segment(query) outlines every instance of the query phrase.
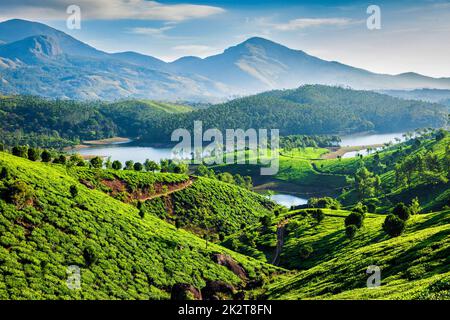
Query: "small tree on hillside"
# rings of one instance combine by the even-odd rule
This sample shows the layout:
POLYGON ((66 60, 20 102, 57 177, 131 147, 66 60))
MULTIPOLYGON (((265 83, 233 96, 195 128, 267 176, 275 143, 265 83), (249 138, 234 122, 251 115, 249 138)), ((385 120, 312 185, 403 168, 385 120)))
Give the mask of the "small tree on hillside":
POLYGON ((154 161, 147 159, 144 163, 145 170, 149 172, 155 172, 155 171, 160 169, 159 165, 154 161))
POLYGON ((401 235, 404 231, 406 227, 406 225, 405 221, 401 219, 397 216, 393 214, 391 214, 386 217, 382 227, 385 232, 392 237, 396 237, 401 235))
POLYGON ((52 157, 50 152, 46 150, 44 150, 41 155, 41 158, 42 162, 48 163, 49 162, 52 160, 52 157))
POLYGON ((39 160, 40 156, 40 152, 39 149, 35 148, 29 148, 27 152, 28 159, 32 161, 36 161, 39 160))
POLYGON ((351 212, 345 219, 345 226, 347 227, 350 225, 354 225, 358 228, 361 228, 363 224, 363 220, 364 218, 363 214, 362 214, 358 212, 351 212))
POLYGON ((95 157, 90 160, 91 167, 92 166, 94 168, 98 168, 98 169, 102 168, 103 164, 103 162, 102 158, 98 157, 95 157))
POLYGON ((125 170, 133 170, 134 168, 134 161, 130 160, 129 160, 125 162, 125 170))
POLYGON ((134 162, 133 169, 136 171, 141 171, 143 170, 143 166, 140 162, 136 162, 135 164, 134 162))
POLYGON ((393 214, 398 217, 404 221, 408 220, 410 216, 410 210, 403 202, 399 202, 392 211, 393 214))
POLYGON ((345 233, 346 231, 346 235, 349 239, 353 239, 354 238, 356 234, 358 229, 355 225, 351 224, 351 225, 346 226, 345 233))
POLYGON ((116 160, 114 161, 113 161, 112 165, 112 169, 117 170, 121 170, 122 168, 122 163, 120 161, 116 160))

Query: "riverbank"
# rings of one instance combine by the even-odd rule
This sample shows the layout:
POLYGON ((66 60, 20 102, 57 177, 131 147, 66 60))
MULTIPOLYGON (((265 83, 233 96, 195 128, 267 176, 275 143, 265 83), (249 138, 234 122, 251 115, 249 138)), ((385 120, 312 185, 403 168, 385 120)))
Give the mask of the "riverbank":
POLYGON ((350 152, 365 150, 369 148, 375 149, 383 146, 383 144, 374 144, 370 145, 355 146, 343 147, 333 147, 327 148, 330 152, 326 153, 321 156, 321 159, 335 159, 342 156, 347 153, 350 152))

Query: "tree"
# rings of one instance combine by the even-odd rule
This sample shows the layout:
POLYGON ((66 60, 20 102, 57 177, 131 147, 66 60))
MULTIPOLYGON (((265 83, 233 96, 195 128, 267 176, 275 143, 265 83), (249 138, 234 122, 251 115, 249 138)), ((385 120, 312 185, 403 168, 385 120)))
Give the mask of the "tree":
POLYGON ((12 149, 12 154, 15 156, 24 158, 28 158, 28 146, 14 146, 12 149))
POLYGON ((196 168, 195 173, 198 177, 199 176, 211 177, 214 176, 214 171, 212 169, 208 169, 204 164, 201 164, 196 168))
POLYGON ((367 206, 360 202, 359 202, 353 207, 352 211, 355 212, 359 213, 364 214, 368 212, 368 206, 367 206))
POLYGON ((42 162, 48 163, 49 162, 52 160, 52 157, 50 152, 46 150, 44 150, 41 155, 41 158, 42 162))
POLYGON ((39 149, 35 148, 29 148, 28 151, 28 159, 32 161, 36 161, 39 160, 40 156, 40 153, 39 149))
POLYGON ((5 151, 5 147, 3 143, 0 143, 0 152, 1 152, 5 151))
POLYGON ((10 185, 9 187, 8 194, 10 201, 14 204, 15 204, 18 209, 22 209, 32 201, 34 195, 33 190, 33 189, 24 182, 22 181, 17 181, 10 185))
POLYGON ((189 172, 189 168, 188 164, 184 163, 180 163, 178 164, 173 166, 173 172, 179 174, 187 174, 189 172))
POLYGON ((366 167, 362 167, 358 169, 355 175, 355 187, 361 198, 373 197, 380 186, 381 182, 378 176, 369 171, 366 167))
POLYGON ((407 206, 402 202, 401 202, 397 204, 392 211, 393 214, 404 221, 408 220, 410 216, 410 210, 408 206, 407 206))
POLYGON ((103 160, 102 158, 97 156, 97 157, 92 158, 90 161, 90 163, 93 168, 97 168, 99 169, 103 167, 103 160))
POLYGON ((122 168, 122 163, 119 161, 118 160, 114 160, 112 164, 112 169, 117 170, 123 169, 122 168))
POLYGON ((414 197, 416 198, 412 199, 411 204, 409 207, 409 210, 412 215, 420 213, 421 209, 420 203, 419 202, 418 197, 414 197))
POLYGON ((71 185, 69 189, 70 195, 71 193, 72 198, 76 198, 77 197, 79 192, 78 193, 78 189, 76 185, 71 185))
POLYGON ((66 163, 66 156, 64 155, 60 155, 59 157, 54 159, 53 162, 53 163, 57 164, 61 164, 65 165, 66 163))
POLYGON ((363 224, 363 220, 364 218, 363 214, 362 214, 358 212, 351 212, 345 219, 345 226, 354 225, 358 228, 361 228, 363 224))
POLYGON ((347 226, 346 227, 345 232, 347 237, 350 239, 352 239, 354 238, 356 234, 358 229, 356 225, 351 224, 347 226))
POLYGON ((162 159, 161 158, 160 163, 161 172, 169 172, 170 163, 168 159, 162 159))
POLYGON ((129 160, 125 162, 125 168, 123 169, 128 170, 133 170, 134 168, 134 162, 133 160, 129 160))
POLYGON ((69 163, 78 166, 84 166, 85 164, 84 159, 80 156, 82 155, 76 154, 72 154, 69 159, 69 163))
POLYGON ((141 171, 143 170, 143 166, 140 162, 136 162, 135 164, 134 162, 133 169, 136 171, 141 171))
POLYGON ((144 163, 145 170, 149 172, 155 172, 155 171, 160 169, 159 165, 154 161, 147 159, 146 160, 144 163))
POLYGON ((386 218, 382 226, 383 230, 389 235, 392 237, 396 237, 401 235, 404 232, 406 225, 405 221, 393 214, 389 214, 386 218))

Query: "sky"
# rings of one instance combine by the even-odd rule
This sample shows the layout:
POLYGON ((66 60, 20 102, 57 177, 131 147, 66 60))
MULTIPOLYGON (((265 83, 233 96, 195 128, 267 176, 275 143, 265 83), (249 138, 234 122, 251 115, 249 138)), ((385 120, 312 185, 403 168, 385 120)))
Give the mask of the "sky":
POLYGON ((301 50, 323 59, 336 61, 380 73, 395 74, 406 72, 415 72, 435 77, 450 77, 450 0, 381 0, 363 1, 357 0, 335 1, 251 0, 247 1, 225 0, 210 1, 200 0, 185 1, 109 0, 0 0, 0 21, 13 18, 19 18, 42 22, 61 30, 97 48, 108 52, 133 51, 153 56, 166 61, 172 61, 180 57, 190 55, 202 57, 221 53, 225 49, 254 36, 263 37, 295 49, 301 50), (66 20, 70 15, 66 12, 69 5, 77 5, 81 11, 81 29, 73 30, 67 28, 66 20), (369 30, 365 21, 371 16, 367 12, 368 5, 377 5, 380 9, 381 29, 369 30))

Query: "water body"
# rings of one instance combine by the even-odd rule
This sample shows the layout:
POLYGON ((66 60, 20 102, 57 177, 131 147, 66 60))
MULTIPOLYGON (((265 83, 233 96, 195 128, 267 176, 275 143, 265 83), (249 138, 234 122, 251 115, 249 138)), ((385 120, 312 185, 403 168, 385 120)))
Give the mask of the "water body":
POLYGON ((367 134, 354 134, 350 135, 342 136, 340 145, 343 147, 350 146, 358 146, 369 145, 389 143, 389 142, 396 143, 395 138, 399 138, 403 141, 404 140, 403 135, 405 133, 401 132, 399 133, 375 134, 365 133, 367 134))
POLYGON ((286 207, 289 208, 292 206, 295 206, 307 204, 307 199, 302 198, 295 196, 287 194, 276 194, 271 196, 270 195, 270 199, 277 203, 286 207))
POLYGON ((171 148, 158 148, 138 146, 130 146, 123 144, 117 144, 97 146, 93 147, 85 148, 75 151, 75 152, 85 156, 90 155, 101 156, 106 158, 110 157, 112 161, 117 160, 123 163, 126 161, 131 160, 135 162, 139 162, 143 163, 147 159, 152 160, 158 162, 162 159, 168 159, 172 158, 171 148))

